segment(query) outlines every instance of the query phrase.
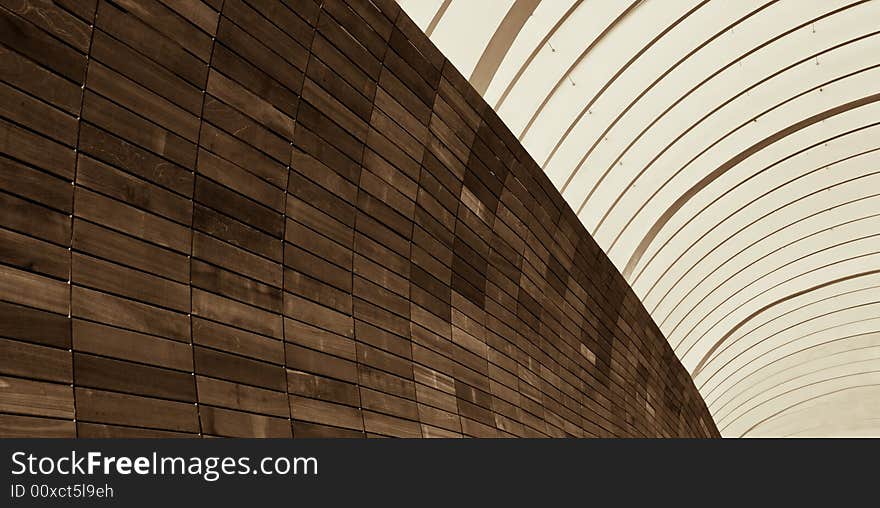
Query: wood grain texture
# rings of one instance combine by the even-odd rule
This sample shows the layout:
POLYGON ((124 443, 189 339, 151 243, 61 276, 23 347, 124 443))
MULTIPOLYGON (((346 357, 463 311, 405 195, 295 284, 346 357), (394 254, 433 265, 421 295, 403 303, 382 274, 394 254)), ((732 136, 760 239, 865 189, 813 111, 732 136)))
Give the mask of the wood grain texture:
POLYGON ((144 0, 86 1, 3 0, 0 15, 0 436, 154 437, 189 436, 285 437, 718 436, 718 432, 690 378, 639 301, 538 166, 480 96, 392 1, 144 0))

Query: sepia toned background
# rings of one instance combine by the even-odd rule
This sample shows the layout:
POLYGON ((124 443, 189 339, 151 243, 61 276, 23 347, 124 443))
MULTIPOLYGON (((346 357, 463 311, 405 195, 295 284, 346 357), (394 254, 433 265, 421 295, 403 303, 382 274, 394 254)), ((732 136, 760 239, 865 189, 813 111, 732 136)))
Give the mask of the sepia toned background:
POLYGON ((9 436, 83 437, 180 435, 285 437, 719 436, 711 416, 685 368, 636 295, 542 170, 488 104, 394 1, 364 0, 177 0, 2 0, 0 10, 0 150, 0 435, 9 436))

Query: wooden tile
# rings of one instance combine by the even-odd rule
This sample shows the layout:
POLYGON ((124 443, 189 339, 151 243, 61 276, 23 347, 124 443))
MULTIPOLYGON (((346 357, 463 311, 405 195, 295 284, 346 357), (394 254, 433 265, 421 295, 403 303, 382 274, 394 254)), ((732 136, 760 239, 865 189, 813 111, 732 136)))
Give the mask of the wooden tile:
POLYGON ((72 438, 77 437, 75 425, 72 420, 62 420, 51 418, 45 418, 15 415, 0 414, 0 437, 7 438, 72 438))
POLYGON ((190 373, 171 370, 124 361, 110 359, 77 352, 74 355, 74 374, 78 386, 88 387, 187 402, 196 402, 195 384, 190 373))
POLYGON ((73 390, 69 384, 60 384, 10 377, 0 376, 0 411, 10 413, 70 419, 74 417, 74 407, 73 390))
POLYGON ((125 425, 184 432, 198 432, 197 407, 192 403, 178 402, 78 387, 76 391, 77 409, 77 419, 86 422, 125 425))
POLYGON ((92 322, 74 319, 72 324, 73 348, 77 351, 153 365, 166 368, 187 371, 192 371, 193 367, 192 349, 189 344, 92 322))
POLYGON ((200 406, 199 414, 203 433, 207 434, 230 437, 273 438, 292 437, 292 431, 288 420, 284 418, 277 418, 236 411, 208 406, 200 406))
POLYGON ((71 354, 65 350, 6 339, 0 339, 0 374, 15 376, 25 376, 35 379, 65 383, 71 383, 73 379, 71 368, 71 354))

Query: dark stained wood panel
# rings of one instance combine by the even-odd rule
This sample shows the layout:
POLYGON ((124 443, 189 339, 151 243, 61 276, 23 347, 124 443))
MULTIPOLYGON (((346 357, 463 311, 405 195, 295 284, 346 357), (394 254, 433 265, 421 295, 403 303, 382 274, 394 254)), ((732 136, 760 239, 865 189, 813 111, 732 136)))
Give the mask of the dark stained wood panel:
POLYGON ((0 358, 0 435, 62 437, 505 437, 718 436, 714 424, 690 378, 641 304, 547 178, 489 106, 392 0, 285 0, 0 0, 0 358))

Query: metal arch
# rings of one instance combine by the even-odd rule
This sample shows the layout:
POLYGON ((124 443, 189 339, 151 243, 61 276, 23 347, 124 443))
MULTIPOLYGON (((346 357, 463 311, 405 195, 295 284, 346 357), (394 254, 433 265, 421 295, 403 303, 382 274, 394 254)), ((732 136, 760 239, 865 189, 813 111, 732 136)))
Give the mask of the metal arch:
MULTIPOLYGON (((814 18, 784 32, 752 48, 718 69, 698 83, 675 101, 661 113, 636 136, 635 141, 641 138, 647 131, 670 111, 694 92, 723 72, 754 53, 793 33, 819 21, 871 0, 858 0, 858 1, 814 18)), ((594 149, 623 116, 631 108, 655 85, 661 80, 658 79, 647 88, 635 100, 612 121, 575 166, 575 171, 580 171, 587 159, 594 149)), ((579 214, 602 181, 598 181, 593 187, 575 211, 579 214)), ((616 237, 609 250, 613 247, 617 240, 616 237)), ((628 277, 626 270, 623 277, 628 277)), ((688 58, 694 53, 688 53, 688 58)), ((607 175, 603 173, 602 180, 607 175)), ((685 60, 681 59, 679 63, 685 60)))
MULTIPOLYGON (((768 308, 772 307, 816 290, 850 280, 880 273, 880 268, 846 276, 822 283, 779 299, 765 306, 740 322, 735 328, 743 326, 749 320, 755 317, 768 308)), ((813 316, 808 319, 787 327, 789 329, 809 321, 845 310, 870 305, 877 302, 869 302, 822 314, 818 314, 813 316)), ((718 372, 733 360, 759 343, 767 340, 775 334, 773 334, 752 345, 744 351, 739 353, 729 360, 706 379, 702 383, 698 388, 702 389, 718 372)), ((714 345, 718 346, 736 330, 732 329, 714 345)), ((806 304, 800 308, 833 298, 841 295, 835 295, 806 304)), ((706 360, 708 355, 715 350, 713 349, 703 358, 706 360)), ((699 375, 695 371, 694 376, 699 375)))
POLYGON ((518 140, 522 141, 541 112, 562 84, 567 76, 581 63, 586 56, 595 46, 602 39, 615 28, 618 24, 635 10, 644 0, 634 0, 631 4, 608 25, 583 51, 578 57, 561 76, 536 110, 522 131, 518 136, 518 140))
MULTIPOLYGON (((800 237, 787 243, 760 257, 759 261, 765 259, 773 254, 798 242, 841 226, 880 216, 880 212, 860 217, 841 223, 837 223, 833 226, 829 226, 800 237)), ((850 201, 844 204, 835 206, 821 211, 779 228, 769 235, 766 235, 749 245, 748 248, 759 243, 773 234, 804 220, 812 216, 817 216, 831 209, 835 209, 850 203, 861 201, 875 197, 880 196, 880 193, 850 201)), ((726 279, 710 290, 710 294, 717 290, 724 284, 732 278, 749 268, 749 266, 745 266, 732 274, 726 279)), ((808 254, 775 269, 773 271, 803 259, 810 255, 808 254)), ((747 287, 756 281, 773 272, 769 272, 743 287, 747 287)), ((729 257, 722 265, 733 259, 733 257, 729 257)), ((734 257, 739 254, 738 252, 734 257)))
MULTIPOLYGON (((677 67, 713 41, 742 22, 772 5, 780 0, 772 0, 755 9, 718 32, 685 55, 672 65, 649 85, 624 109, 618 115, 606 128, 593 144, 586 151, 578 163, 574 165, 572 172, 560 188, 560 192, 564 193, 576 174, 582 167, 586 160, 599 143, 624 115, 652 89, 677 67)), ((595 190, 606 175, 604 173, 587 195, 582 203, 575 211, 578 215, 595 190)), ((682 99, 711 78, 713 74, 682 97, 682 99)), ((573 129, 572 125, 566 132, 566 136, 573 129)), ((735 62, 747 55, 748 53, 733 61, 735 62)), ((658 119, 666 114, 665 110, 658 119)), ((564 140, 560 140, 559 147, 564 140)), ((558 148, 554 148, 554 154, 558 148)), ((550 161, 549 157, 545 163, 550 161)), ((725 70, 723 68, 717 72, 725 70)), ((679 102, 678 100, 673 106, 679 102)))
MULTIPOLYGON (((875 237, 880 236, 880 233, 875 233, 873 234, 867 235, 856 238, 851 238, 836 244, 828 246, 816 251, 811 252, 777 267, 766 273, 762 274, 751 282, 740 288, 727 299, 724 300, 727 302, 729 298, 739 293, 761 279, 777 271, 799 262, 809 257, 841 246, 875 237)), ((689 353, 693 347, 697 343, 706 335, 704 333, 688 349, 685 354, 689 353)), ((860 257, 865 257, 863 256, 857 256, 854 258, 848 258, 840 262, 846 261, 860 257)), ((798 278, 794 277, 783 282, 783 283, 798 278)), ((737 307, 735 310, 742 308, 744 304, 737 307)), ((697 375, 698 371, 694 371, 694 375, 697 375)), ((730 316, 729 312, 725 317, 730 316)), ((825 269, 828 265, 823 266, 825 269)), ((728 335, 723 336, 728 338, 728 335)), ((812 271, 804 272, 809 273, 812 271)), ((747 300, 751 302, 751 299, 747 300)), ((874 253, 868 254, 873 255, 874 253)))
MULTIPOLYGON (((880 356, 876 356, 868 358, 829 364, 785 379, 751 396, 735 406, 722 416, 717 414, 712 414, 717 423, 732 417, 737 410, 764 394, 784 384, 825 371, 855 364, 880 361, 880 356)), ((836 352, 827 356, 828 359, 854 351, 859 351, 865 349, 873 349, 880 348, 880 344, 836 352)), ((749 407, 743 414, 752 409, 749 407)), ((735 417, 730 421, 736 421, 735 417)))
POLYGON ((880 93, 875 93, 856 100, 845 103, 813 115, 786 127, 748 147, 708 174, 681 195, 673 204, 668 207, 654 223, 631 256, 624 270, 624 276, 628 277, 648 246, 673 215, 699 192, 725 173, 755 153, 811 125, 851 110, 880 101, 880 93))
MULTIPOLYGON (((546 167, 549 162, 555 155, 564 142, 578 123, 601 95, 636 61, 656 43, 691 15, 709 2, 709 0, 703 0, 676 20, 659 34, 646 44, 643 48, 630 58, 611 78, 582 109, 568 127, 549 153, 541 165, 542 167, 546 167)), ((570 175, 566 181, 560 188, 560 192, 564 192, 574 175, 570 175)))
MULTIPOLYGON (((787 411, 793 408, 819 398, 838 393, 855 389, 867 387, 880 386, 880 383, 870 383, 870 384, 851 386, 817 395, 797 402, 784 408, 754 424, 738 437, 743 437, 750 432, 759 426, 787 411)), ((816 383, 805 385, 797 389, 799 390, 818 383, 855 376, 880 372, 880 371, 866 371, 866 372, 822 380, 816 383)), ((727 428, 729 424, 725 428, 727 428)))
MULTIPOLYGON (((801 217, 794 221, 779 227, 750 243, 730 256, 704 276, 704 279, 714 274, 730 262, 749 249, 791 226, 844 206, 880 196, 880 192, 845 201, 801 217)), ((782 208, 778 208, 741 228, 717 244, 689 268, 687 272, 680 277, 667 293, 671 290, 701 262, 737 234, 782 208)), ((816 231, 789 242, 783 246, 779 247, 758 259, 762 259, 781 250, 795 243, 838 226, 869 218, 875 217, 879 214, 871 214, 863 216, 816 231)), ((658 326, 663 326, 669 318, 690 296, 699 285, 694 285, 667 314, 658 326)), ((729 276, 711 289, 710 293, 718 289, 732 278, 748 267, 744 267, 729 276)), ((815 195, 818 191, 810 193, 784 205, 788 206, 815 195)), ((855 157, 869 153, 880 151, 879 147, 850 157, 855 157)), ((838 185, 842 185, 849 182, 845 181, 840 183, 820 189, 820 191, 828 190, 838 185)), ((651 311, 655 311, 662 302, 662 298, 651 311)), ((688 316, 691 311, 689 311, 683 318, 688 316)))
MULTIPOLYGON (((742 227, 716 245, 691 265, 666 291, 658 300, 651 310, 652 315, 684 278, 718 248, 739 233, 775 212, 816 194, 813 192, 776 208, 742 227)), ((719 225, 750 206, 758 200, 798 180, 830 167, 838 165, 853 159, 880 151, 880 146, 872 149, 856 153, 820 166, 787 181, 763 193, 717 222, 719 225)), ((659 281, 675 264, 707 235, 715 230, 717 226, 713 226, 696 240, 690 243, 686 249, 665 269, 658 279, 645 294, 646 298, 659 281)), ((724 265, 746 250, 783 229, 781 227, 741 249, 735 254, 729 257, 722 263, 711 271, 707 276, 713 274, 724 265)), ((696 288, 696 285, 682 297, 663 319, 660 324, 663 325, 671 315, 696 288)), ((823 142, 824 143, 844 136, 880 125, 879 122, 840 135, 823 142)), ((786 225, 790 226, 817 215, 812 213, 786 225)), ((819 213, 830 210, 858 200, 853 200, 825 209, 819 213)), ((849 182, 845 181, 820 189, 824 190, 849 182)), ((790 156, 785 159, 798 155, 801 151, 790 156)), ((706 207, 694 216, 695 217, 702 213, 706 207)), ((760 171, 762 172, 773 166, 772 165, 760 171)), ((875 196, 870 194, 864 198, 875 196)), ((808 147, 805 151, 814 147, 808 147)), ((718 201, 714 200, 712 204, 718 201)))
MULTIPOLYGON (((713 406, 725 395, 732 389, 737 386, 742 382, 764 369, 769 367, 774 364, 811 349, 835 343, 869 335, 880 334, 880 326, 876 330, 848 335, 829 340, 803 348, 780 357, 760 366, 730 386, 711 402, 707 402, 707 406, 713 406)), ((731 376, 756 360, 784 346, 804 339, 814 334, 859 323, 880 319, 880 318, 869 318, 860 320, 852 321, 831 327, 805 335, 801 335, 794 339, 779 345, 753 358, 740 367, 735 370, 715 387, 719 386, 731 376)), ((734 399, 743 393, 743 389, 730 396, 727 402, 718 407, 719 411, 725 407, 734 399)), ((770 374, 754 382, 762 382, 774 374, 770 374)), ((788 368, 775 372, 777 373, 782 372, 788 369, 788 368)))
MULTIPOLYGON (((833 424, 825 423, 819 425, 802 428, 796 431, 786 434, 781 437, 788 438, 793 438, 810 437, 809 435, 805 436, 801 434, 819 429, 824 429, 832 426, 833 424)), ((849 426, 843 427, 845 429, 854 429, 863 427, 860 423, 874 421, 880 422, 879 418, 860 418, 851 421, 849 426)), ((880 428, 880 423, 875 425, 880 428)))
MULTIPOLYGON (((730 103, 756 89, 768 81, 794 68, 840 48, 880 34, 879 30, 846 41, 810 55, 794 62, 769 75, 741 91, 734 96, 717 106, 677 137, 659 152, 647 165, 643 167, 627 187, 618 196, 597 224, 596 230, 598 230, 626 192, 664 153, 703 121, 730 103)), ((675 173, 677 174, 700 156, 738 130, 765 115, 786 104, 799 98, 836 82, 873 69, 880 65, 875 64, 847 74, 839 76, 795 95, 765 110, 742 123, 717 140, 690 160, 680 169, 675 173)), ((612 169, 629 150, 649 129, 672 108, 669 108, 648 125, 618 156, 607 168, 606 175, 612 169)), ((701 83, 682 98, 686 97, 705 83, 701 83)), ((619 233, 614 239, 615 244, 620 235, 619 233)), ((678 104, 678 100, 672 107, 678 104)))
POLYGON ((440 6, 435 14, 432 18, 425 30, 425 34, 430 37, 445 14, 452 1, 453 0, 443 0, 443 2, 440 6))
POLYGON ((469 77, 469 81, 479 94, 483 95, 491 82, 501 63, 521 30, 540 2, 540 0, 516 0, 514 4, 509 10, 494 33, 469 77))
MULTIPOLYGON (((820 84, 793 96, 756 115, 734 128, 690 159, 682 168, 686 167, 709 150, 747 124, 794 100, 831 84, 874 69, 880 67, 880 63, 878 63, 838 77, 820 84)), ((825 53, 869 37, 880 34, 879 30, 863 36, 856 38, 822 52, 816 53, 806 58, 792 64, 771 75, 752 86, 744 90, 729 100, 715 108, 696 123, 654 157, 646 167, 642 169, 636 177, 637 179, 669 148, 698 124, 732 101, 767 81, 788 70, 804 63, 825 53)), ((678 233, 672 235, 649 259, 632 279, 633 284, 637 282, 646 268, 656 257, 659 253, 678 233)), ((652 195, 649 200, 655 196, 652 195)))
MULTIPOLYGON (((768 350, 750 359, 735 369, 722 379, 711 389, 706 393, 706 397, 712 394, 726 381, 746 367, 781 347, 788 345, 797 340, 801 340, 816 334, 826 332, 841 327, 865 322, 880 318, 866 318, 847 322, 805 334, 768 350)), ((771 335, 753 344, 726 362, 709 379, 737 358, 757 345, 781 333, 795 328, 811 321, 854 309, 876 304, 880 302, 870 302, 841 308, 821 314, 813 315, 771 335)), ((760 366, 738 380, 709 403, 713 405, 729 390, 760 370, 765 366, 760 366)), ((854 292, 867 289, 863 288, 855 291, 837 294, 810 303, 793 310, 799 310, 805 307, 829 300, 854 292)), ((876 286, 868 286, 872 288, 876 286)))
MULTIPOLYGON (((713 251, 725 243, 735 235, 776 212, 810 197, 817 195, 832 189, 861 179, 880 174, 880 170, 856 176, 828 186, 817 189, 799 198, 789 202, 770 211, 736 231, 722 242, 713 247, 713 251)), ((690 329, 685 333, 683 338, 673 347, 678 348, 685 339, 704 320, 721 305, 725 303, 731 298, 747 287, 746 286, 729 295, 726 299, 709 311, 690 329)), ((666 334, 670 335, 675 332, 678 328, 694 311, 696 307, 689 309, 666 334)), ((777 229, 754 242, 750 246, 758 243, 784 229, 778 227, 777 229)), ((801 218, 787 225, 790 226, 817 215, 817 212, 801 218)), ((874 197, 878 194, 872 194, 861 198, 865 199, 874 197)), ((859 201, 861 199, 855 199, 842 204, 859 201)), ((662 325, 666 323, 668 316, 662 321, 662 325)), ((834 207, 828 207, 830 209, 838 207, 838 204, 834 207)), ((730 262, 731 257, 725 263, 730 262)), ((730 277, 721 283, 728 281, 730 277)), ((722 285, 719 284, 716 289, 722 285)), ((820 213, 829 209, 818 212, 820 213)))
POLYGON ((519 81, 526 70, 543 47, 548 43, 550 39, 577 9, 582 4, 584 0, 576 0, 572 5, 560 18, 548 32, 541 41, 537 44, 523 64, 521 65, 512 79, 505 88, 501 95, 492 108, 498 111, 511 91, 519 81))
MULTIPOLYGON (((713 354, 734 332, 743 326, 750 320, 771 308, 784 302, 815 290, 844 281, 876 273, 880 273, 880 269, 876 269, 852 274, 822 283, 786 296, 768 304, 757 310, 742 320, 722 336, 710 349, 703 357, 700 361, 692 374, 692 378, 698 376, 708 361, 710 361, 713 354)), ((832 262, 814 269, 809 270, 778 284, 774 286, 774 288, 795 278, 845 262, 877 254, 877 251, 867 254, 863 254, 832 262)), ((754 296, 733 310, 737 310, 750 301, 754 299, 754 296)), ((703 338, 699 337, 697 341, 703 338)))

